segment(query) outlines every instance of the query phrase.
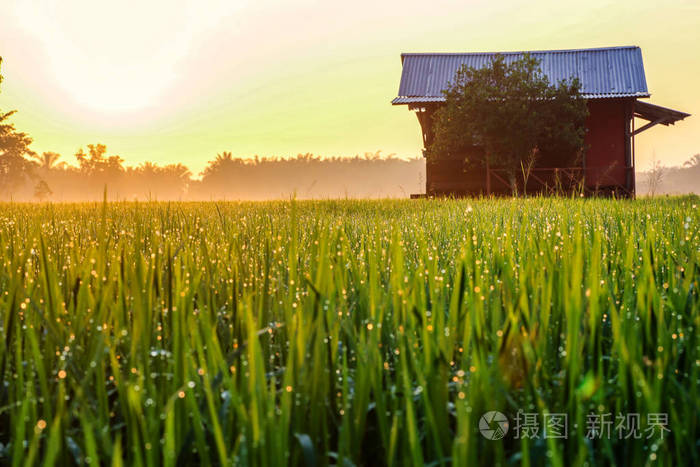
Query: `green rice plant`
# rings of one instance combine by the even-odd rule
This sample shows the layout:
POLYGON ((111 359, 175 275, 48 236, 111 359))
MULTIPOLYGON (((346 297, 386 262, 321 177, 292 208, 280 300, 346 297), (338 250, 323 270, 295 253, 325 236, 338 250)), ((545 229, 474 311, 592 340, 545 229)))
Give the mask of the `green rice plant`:
POLYGON ((0 214, 0 465, 91 465, 487 465, 699 464, 700 306, 698 292, 700 263, 699 198, 686 197, 629 201, 549 198, 461 200, 291 201, 256 203, 164 203, 2 204, 0 214), (479 428, 483 414, 500 411, 510 423, 503 439, 491 439, 479 428), (544 420, 566 414, 566 436, 556 437, 544 420), (606 436, 591 433, 594 419, 602 420, 606 436))

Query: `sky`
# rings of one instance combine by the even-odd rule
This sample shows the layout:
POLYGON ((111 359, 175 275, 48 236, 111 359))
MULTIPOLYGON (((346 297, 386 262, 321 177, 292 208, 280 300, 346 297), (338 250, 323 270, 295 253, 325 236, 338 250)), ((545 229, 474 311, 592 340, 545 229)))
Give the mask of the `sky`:
POLYGON ((634 45, 641 46, 652 103, 695 114, 671 127, 658 126, 636 137, 637 168, 648 169, 654 157, 666 165, 678 165, 700 150, 700 0, 582 0, 417 1, 407 0, 357 1, 181 0, 25 0, 1 0, 0 5, 0 54, 3 58, 0 110, 18 109, 12 121, 33 137, 35 152, 54 151, 71 163, 78 148, 98 142, 108 145, 108 154, 118 154, 131 166, 148 160, 162 164, 181 162, 197 173, 218 153, 229 150, 236 156, 290 156, 308 152, 325 156, 349 156, 378 151, 403 157, 419 157, 422 145, 417 118, 404 107, 389 105, 399 88, 401 52, 481 52, 555 49, 634 45))

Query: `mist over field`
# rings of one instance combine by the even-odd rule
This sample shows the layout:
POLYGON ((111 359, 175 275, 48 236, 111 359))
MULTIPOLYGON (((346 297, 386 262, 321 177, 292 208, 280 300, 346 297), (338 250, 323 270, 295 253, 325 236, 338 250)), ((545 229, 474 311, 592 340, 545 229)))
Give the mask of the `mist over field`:
POLYGON ((310 154, 301 154, 291 158, 236 158, 229 151, 218 155, 197 175, 181 164, 160 165, 148 162, 137 166, 127 166, 119 155, 108 155, 105 145, 89 145, 87 150, 76 153, 77 164, 68 164, 58 155, 52 152, 39 155, 21 172, 17 171, 0 195, 4 200, 33 201, 40 200, 60 202, 102 200, 106 189, 108 200, 265 200, 295 197, 301 199, 340 198, 406 198, 412 193, 423 193, 425 186, 425 161, 421 159, 403 159, 390 155, 385 156, 379 151, 361 156, 324 158, 310 154))
MULTIPOLYGON (((660 178, 655 194, 700 194, 700 165, 694 165, 667 167, 661 167, 660 178)), ((641 172, 637 172, 637 194, 642 196, 651 194, 651 190, 655 176, 655 170, 648 170, 641 172)))
MULTIPOLYGON (((121 157, 107 154, 107 149, 101 145, 91 145, 86 152, 78 152, 77 164, 67 162, 55 153, 45 153, 36 157, 30 170, 14 180, 13 189, 4 191, 0 195, 2 200, 67 202, 103 200, 106 186, 108 200, 270 200, 294 197, 299 199, 378 198, 407 198, 411 194, 425 192, 426 168, 424 158, 401 159, 393 155, 384 155, 379 151, 358 156, 325 158, 309 154, 301 154, 291 158, 237 158, 227 151, 216 156, 200 174, 194 174, 183 164, 160 165, 148 163, 132 166, 126 165, 121 157)), ((637 173, 637 192, 639 196, 700 193, 700 165, 692 157, 686 165, 678 167, 658 167, 637 173)))

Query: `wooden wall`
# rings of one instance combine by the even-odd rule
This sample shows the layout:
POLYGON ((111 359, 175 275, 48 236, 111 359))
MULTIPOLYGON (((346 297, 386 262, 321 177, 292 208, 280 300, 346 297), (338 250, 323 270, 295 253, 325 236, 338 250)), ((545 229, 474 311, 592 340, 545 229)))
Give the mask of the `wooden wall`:
POLYGON ((590 188, 602 187, 627 186, 627 167, 631 165, 628 154, 630 141, 629 135, 630 111, 633 101, 621 99, 603 99, 588 101, 589 115, 587 121, 588 131, 585 140, 587 150, 585 159, 586 175, 586 185, 590 188))
MULTIPOLYGON (((486 171, 485 167, 474 166, 465 162, 469 154, 465 153, 451 158, 432 159, 428 158, 426 162, 426 193, 430 195, 441 196, 448 195, 461 196, 486 194, 486 171)), ((479 150, 474 149, 471 156, 477 158, 482 157, 479 150)))

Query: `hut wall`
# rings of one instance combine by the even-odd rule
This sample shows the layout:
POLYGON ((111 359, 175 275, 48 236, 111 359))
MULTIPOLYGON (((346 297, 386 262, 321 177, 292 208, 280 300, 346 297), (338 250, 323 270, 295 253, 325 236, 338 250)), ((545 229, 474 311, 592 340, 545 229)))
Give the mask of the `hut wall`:
POLYGON ((629 140, 627 133, 629 122, 628 107, 629 101, 622 99, 604 99, 600 100, 592 100, 588 102, 589 114, 587 121, 588 131, 585 140, 587 150, 585 159, 586 175, 586 186, 593 189, 627 185, 628 150, 629 140))
POLYGON ((472 154, 466 153, 448 158, 444 158, 436 159, 428 158, 426 162, 426 192, 430 195, 451 195, 458 196, 477 195, 481 193, 486 193, 486 172, 485 168, 469 165, 465 161, 469 155, 471 158, 480 157, 479 150, 473 149, 472 154))

